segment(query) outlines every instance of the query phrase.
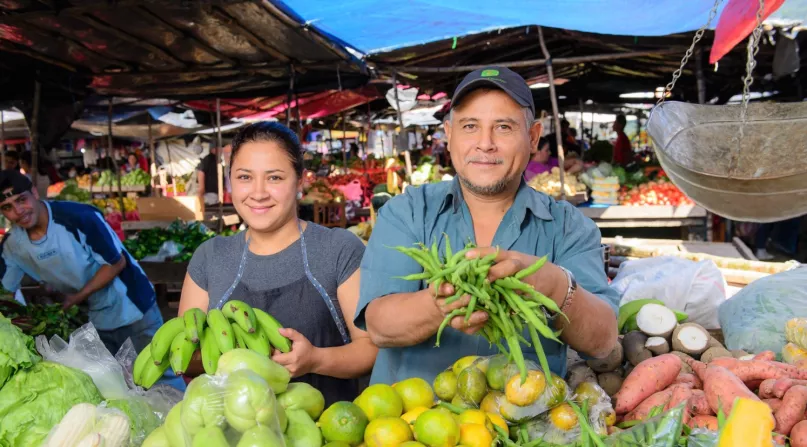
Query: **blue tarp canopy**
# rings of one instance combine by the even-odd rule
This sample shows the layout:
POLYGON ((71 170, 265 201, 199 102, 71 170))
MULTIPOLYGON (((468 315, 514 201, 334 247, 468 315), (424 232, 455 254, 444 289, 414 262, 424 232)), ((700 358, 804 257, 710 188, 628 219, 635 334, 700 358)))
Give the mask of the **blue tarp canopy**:
MULTIPOLYGON (((361 52, 376 53, 479 32, 526 25, 538 25, 594 33, 636 36, 659 36, 696 30, 705 24, 715 1, 709 0, 512 0, 499 1, 479 0, 416 0, 401 2, 374 0, 295 0, 286 2, 295 12, 309 23, 335 36, 361 52)), ((788 0, 772 18, 807 19, 807 0, 788 0)))

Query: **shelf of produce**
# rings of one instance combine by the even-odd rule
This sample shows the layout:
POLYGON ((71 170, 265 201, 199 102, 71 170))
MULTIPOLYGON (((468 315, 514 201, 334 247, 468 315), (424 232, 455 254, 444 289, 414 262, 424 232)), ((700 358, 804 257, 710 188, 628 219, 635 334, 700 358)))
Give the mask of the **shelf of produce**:
MULTIPOLYGON (((95 185, 91 187, 80 186, 80 188, 84 190, 89 191, 94 194, 111 193, 117 193, 119 188, 115 185, 111 185, 99 186, 95 185)), ((147 187, 143 185, 125 185, 121 187, 120 191, 124 193, 131 193, 129 192, 137 193, 146 191, 147 187)))
POLYGON ((593 220, 602 228, 642 228, 687 227, 705 225, 707 213, 704 208, 694 205, 686 205, 684 206, 613 206, 601 208, 597 207, 583 207, 579 208, 582 213, 593 220))

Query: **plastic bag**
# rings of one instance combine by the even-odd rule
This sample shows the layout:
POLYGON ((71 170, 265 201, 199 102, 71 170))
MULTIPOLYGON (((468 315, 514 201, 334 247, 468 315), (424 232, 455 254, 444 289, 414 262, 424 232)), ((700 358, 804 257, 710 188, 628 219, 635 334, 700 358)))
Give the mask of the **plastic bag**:
POLYGON ((235 446, 240 445, 268 445, 286 447, 285 436, 296 439, 322 436, 314 422, 304 410, 290 410, 290 415, 279 405, 269 384, 255 372, 245 369, 232 372, 227 377, 205 375, 199 376, 189 384, 183 400, 170 410, 163 425, 152 432, 144 442, 144 446, 155 445, 187 446, 196 445, 235 446))
POLYGON ((667 412, 646 421, 629 429, 610 436, 604 440, 605 445, 615 447, 672 447, 678 445, 679 436, 681 435, 685 405, 680 405, 667 412))
POLYGON ((669 256, 656 257, 629 261, 621 265, 611 286, 621 294, 620 306, 634 300, 650 298, 662 300, 668 308, 686 313, 689 317, 687 321, 696 323, 707 329, 716 329, 720 327, 717 308, 726 300, 727 284, 720 270, 712 261, 696 262, 669 256))
POLYGON ((78 329, 69 336, 69 344, 56 334, 49 341, 43 334, 36 338, 37 351, 42 355, 43 359, 81 370, 90 376, 104 399, 121 399, 127 397, 129 389, 124 378, 123 368, 110 353, 104 345, 92 323, 88 323, 78 329))
POLYGON ((807 268, 803 267, 776 274, 754 281, 719 307, 719 319, 723 332, 726 347, 731 350, 743 350, 754 353, 770 350, 779 354, 786 343, 785 328, 786 322, 794 317, 807 316, 807 268))
POLYGON ((152 255, 147 256, 142 259, 141 262, 164 262, 168 259, 177 256, 181 253, 185 246, 174 241, 165 241, 160 247, 157 253, 152 255))
POLYGON ((130 422, 128 417, 121 411, 87 403, 81 403, 72 407, 55 427, 50 432, 42 447, 72 447, 92 445, 98 445, 106 447, 128 447, 130 443, 130 422))
POLYGON ((807 318, 799 317, 787 321, 785 327, 785 336, 787 341, 802 349, 807 349, 807 318))

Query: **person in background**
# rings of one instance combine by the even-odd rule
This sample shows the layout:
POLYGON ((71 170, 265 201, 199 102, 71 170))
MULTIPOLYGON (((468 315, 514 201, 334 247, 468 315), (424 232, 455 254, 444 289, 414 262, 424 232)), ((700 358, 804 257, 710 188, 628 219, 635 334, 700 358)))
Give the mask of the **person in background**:
POLYGON ((141 167, 139 162, 136 153, 129 153, 127 157, 127 161, 121 166, 121 170, 126 173, 130 173, 141 167))
POLYGON ((206 205, 213 205, 218 203, 219 186, 218 179, 218 148, 211 147, 209 154, 203 158, 197 167, 197 181, 198 183, 197 194, 201 201, 206 205))
POLYGON ((351 319, 358 301, 360 278, 359 268, 365 247, 358 237, 341 228, 327 228, 298 218, 298 201, 303 197, 303 157, 298 137, 280 123, 262 122, 243 127, 232 140, 231 169, 233 206, 249 229, 233 236, 218 236, 202 244, 192 256, 184 282, 179 307, 179 315, 191 308, 209 309, 220 308, 229 300, 240 300, 277 318, 284 327, 279 332, 293 342, 289 353, 273 352, 272 359, 287 368, 295 380, 309 383, 322 392, 328 405, 334 402, 354 399, 358 394, 358 378, 370 372, 378 350, 371 342, 367 333, 356 328, 351 319))
MULTIPOLYGON (((39 197, 47 198, 47 190, 51 183, 50 175, 48 175, 47 168, 40 158, 40 162, 37 168, 36 181, 36 187, 39 197)), ((33 181, 32 162, 32 154, 30 151, 22 152, 20 159, 20 168, 27 177, 33 181)))
MULTIPOLYGON (((524 174, 525 181, 528 182, 538 175, 552 170, 552 168, 559 167, 559 161, 557 156, 553 156, 550 149, 550 143, 546 138, 541 137, 538 144, 538 149, 531 157, 524 174)), ((583 170, 583 161, 577 158, 566 158, 564 164, 566 173, 575 174, 583 170)))
MULTIPOLYGON (((0 244, 0 277, 5 290, 17 291, 25 274, 61 294, 62 309, 68 309, 87 301, 89 310, 89 318, 107 349, 114 355, 127 339, 131 339, 138 352, 145 348, 163 321, 156 299, 155 291, 142 269, 123 246, 98 209, 92 206, 73 202, 41 200, 29 179, 17 170, 0 171, 0 212, 13 225, 0 244)), ((184 384, 174 377, 170 384, 184 391, 184 384)))
POLYGON ((18 152, 14 151, 6 152, 6 169, 14 169, 19 170, 19 156, 18 152))
POLYGON ((617 138, 613 148, 613 165, 625 166, 634 161, 635 155, 630 140, 625 132, 626 122, 626 116, 623 114, 618 114, 612 128, 617 134, 617 138))

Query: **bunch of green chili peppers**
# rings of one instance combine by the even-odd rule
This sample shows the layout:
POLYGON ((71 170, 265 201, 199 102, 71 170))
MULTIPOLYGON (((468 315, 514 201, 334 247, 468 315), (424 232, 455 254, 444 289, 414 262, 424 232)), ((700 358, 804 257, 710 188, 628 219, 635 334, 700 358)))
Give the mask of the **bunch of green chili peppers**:
POLYGON ((443 319, 436 336, 436 346, 439 347, 441 333, 454 317, 463 316, 467 322, 475 310, 484 311, 490 316, 480 332, 490 344, 495 346, 518 366, 522 383, 527 379, 527 369, 520 343, 533 347, 544 373, 549 377, 550 371, 538 334, 547 339, 561 343, 558 337, 560 333, 549 328, 546 311, 564 316, 555 302, 520 280, 537 272, 546 263, 546 256, 512 276, 498 279, 492 282, 488 281, 488 273, 498 255, 494 253, 483 258, 467 259, 465 254, 476 247, 471 242, 455 254, 452 250, 448 236, 445 234, 445 253, 441 256, 436 240, 429 248, 422 244, 412 247, 393 247, 398 251, 410 257, 423 267, 424 272, 405 276, 400 279, 425 281, 428 286, 437 290, 446 282, 454 287, 455 293, 446 299, 446 304, 451 304, 465 295, 471 296, 467 306, 453 311, 443 319), (532 343, 525 339, 523 334, 526 327, 532 343))

